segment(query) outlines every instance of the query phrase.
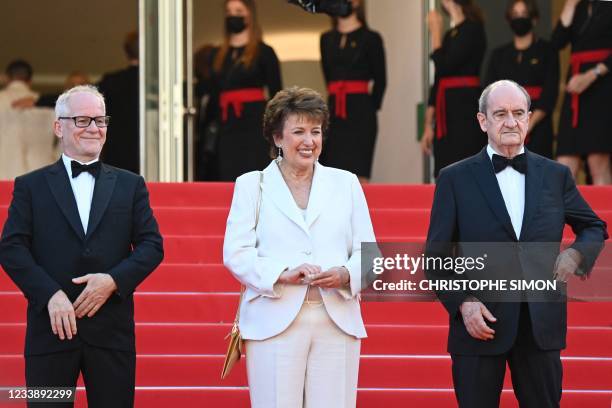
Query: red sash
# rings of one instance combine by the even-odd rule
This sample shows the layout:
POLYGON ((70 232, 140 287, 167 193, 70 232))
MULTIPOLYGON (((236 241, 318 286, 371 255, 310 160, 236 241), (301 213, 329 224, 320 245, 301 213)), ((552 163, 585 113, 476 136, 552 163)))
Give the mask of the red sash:
POLYGON ((341 80, 339 81, 333 81, 328 84, 328 93, 335 96, 335 116, 343 119, 347 119, 347 105, 346 100, 347 94, 369 94, 369 81, 361 80, 341 80))
POLYGON ((436 136, 438 140, 442 138, 447 134, 446 121, 446 90, 450 88, 459 88, 480 87, 480 82, 478 76, 462 76, 460 77, 445 77, 440 79, 439 82, 436 97, 436 136))
MULTIPOLYGON (((570 62, 572 70, 572 75, 580 74, 580 66, 584 63, 597 63, 602 61, 612 54, 612 49, 601 49, 597 50, 591 50, 571 53, 570 62)), ((572 122, 572 127, 577 127, 579 114, 579 94, 575 93, 571 94, 572 122)))
POLYGON ((262 101, 265 101, 265 95, 262 88, 243 88, 245 89, 240 89, 225 91, 221 92, 219 102, 222 112, 222 121, 226 122, 228 118, 228 110, 230 105, 233 107, 236 117, 241 118, 243 107, 243 103, 262 101))
POLYGON ((543 88, 540 86, 525 86, 524 89, 526 90, 530 97, 532 101, 540 99, 542 92, 543 88))

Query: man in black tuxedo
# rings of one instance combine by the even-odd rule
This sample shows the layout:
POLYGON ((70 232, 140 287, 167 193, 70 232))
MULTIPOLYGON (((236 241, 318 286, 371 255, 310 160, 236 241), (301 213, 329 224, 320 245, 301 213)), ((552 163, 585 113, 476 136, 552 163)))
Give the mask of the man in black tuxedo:
POLYGON ((99 156, 105 141, 109 117, 105 115, 104 98, 93 86, 78 86, 67 91, 57 99, 54 129, 63 149, 63 155, 56 163, 16 178, 12 200, 0 243, 0 264, 28 299, 25 351, 26 383, 28 387, 75 387, 80 371, 85 382, 89 407, 132 407, 134 399, 135 375, 134 290, 159 264, 163 257, 163 246, 157 223, 150 207, 148 193, 143 177, 100 163, 99 156))
MULTIPOLYGON (((530 250, 530 243, 560 243, 565 222, 576 232, 576 242, 559 254, 558 246, 546 268, 538 268, 549 279, 556 279, 563 288, 572 274, 589 274, 607 236, 606 225, 593 212, 578 191, 568 168, 524 149, 523 144, 528 131, 530 99, 526 91, 516 83, 504 80, 489 85, 482 93, 477 116, 482 130, 488 133, 488 146, 476 155, 443 169, 437 181, 427 241, 427 256, 448 256, 461 247, 461 243, 507 243, 511 256, 502 262, 519 275, 528 276, 533 266, 532 259, 521 252, 530 250)), ((498 408, 507 361, 510 368, 515 394, 522 408, 560 407, 562 371, 560 352, 566 345, 567 318, 565 296, 559 301, 496 302, 480 300, 469 291, 456 290, 436 292, 449 314, 449 332, 448 349, 452 358, 452 371, 456 397, 461 408, 498 408)), ((431 281, 462 279, 468 277, 440 269, 431 269, 425 272, 431 281)))
POLYGON ((125 54, 128 60, 129 66, 123 69, 105 74, 97 85, 101 93, 105 96, 108 115, 113 116, 113 125, 109 130, 108 139, 103 154, 103 159, 105 163, 139 174, 140 163, 139 104, 139 42, 137 32, 131 32, 126 35, 123 46, 125 54))

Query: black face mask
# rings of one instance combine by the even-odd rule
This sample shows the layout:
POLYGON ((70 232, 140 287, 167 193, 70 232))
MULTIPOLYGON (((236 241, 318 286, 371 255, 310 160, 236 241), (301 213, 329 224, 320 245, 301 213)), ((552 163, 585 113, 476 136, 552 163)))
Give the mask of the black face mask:
POLYGON ((238 34, 246 29, 246 25, 245 18, 241 16, 227 16, 225 21, 226 29, 229 33, 234 34, 238 34))
POLYGON ((526 17, 515 18, 511 19, 510 24, 511 29, 517 36, 521 37, 525 35, 530 32, 533 28, 533 24, 531 19, 526 17))

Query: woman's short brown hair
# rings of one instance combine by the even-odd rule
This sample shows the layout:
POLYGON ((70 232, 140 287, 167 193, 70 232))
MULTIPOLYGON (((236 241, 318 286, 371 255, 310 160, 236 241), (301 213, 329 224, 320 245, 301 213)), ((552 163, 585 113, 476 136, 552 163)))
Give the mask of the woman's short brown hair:
POLYGON ((282 135, 284 125, 288 117, 293 114, 303 116, 312 121, 320 121, 324 138, 329 124, 329 112, 327 104, 321 95, 312 89, 295 87, 286 88, 278 92, 267 104, 263 120, 263 131, 264 137, 270 145, 270 156, 275 159, 278 155, 274 139, 274 135, 282 135))

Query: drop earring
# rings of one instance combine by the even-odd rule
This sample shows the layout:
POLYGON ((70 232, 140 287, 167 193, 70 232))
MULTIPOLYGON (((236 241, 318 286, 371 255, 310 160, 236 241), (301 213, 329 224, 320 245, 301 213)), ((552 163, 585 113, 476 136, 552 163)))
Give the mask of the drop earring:
POLYGON ((282 159, 282 150, 280 145, 276 147, 278 148, 277 158, 276 159, 277 163, 281 163, 280 162, 282 159))

